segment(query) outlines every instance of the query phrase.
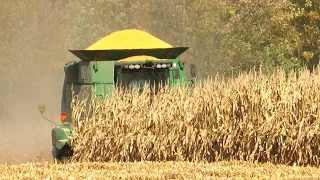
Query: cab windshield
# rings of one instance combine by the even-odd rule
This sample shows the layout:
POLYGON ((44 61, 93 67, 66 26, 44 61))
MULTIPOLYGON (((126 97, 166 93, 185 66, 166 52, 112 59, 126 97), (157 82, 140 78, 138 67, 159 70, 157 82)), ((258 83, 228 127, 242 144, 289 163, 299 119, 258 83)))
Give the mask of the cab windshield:
POLYGON ((169 80, 169 74, 168 69, 122 69, 122 72, 118 74, 117 85, 118 83, 121 87, 132 88, 138 88, 141 93, 145 85, 150 85, 150 88, 155 88, 156 92, 160 87, 160 86, 164 86, 169 80))

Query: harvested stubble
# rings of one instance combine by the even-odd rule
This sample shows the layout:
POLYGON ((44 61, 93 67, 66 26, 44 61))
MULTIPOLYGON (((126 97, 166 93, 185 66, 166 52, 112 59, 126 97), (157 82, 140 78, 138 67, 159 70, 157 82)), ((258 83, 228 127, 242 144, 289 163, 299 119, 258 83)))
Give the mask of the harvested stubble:
POLYGON ((89 107, 90 112, 84 110, 87 101, 73 101, 75 126, 72 143, 75 151, 72 161, 137 161, 141 160, 154 161, 194 161, 243 160, 253 162, 264 162, 319 166, 320 150, 319 121, 320 113, 320 71, 312 75, 305 71, 301 71, 298 79, 295 74, 286 78, 284 72, 280 71, 275 74, 267 76, 254 72, 224 82, 218 78, 199 83, 195 86, 193 91, 185 88, 163 88, 156 96, 151 97, 146 90, 140 95, 136 92, 130 92, 116 91, 114 96, 107 98, 103 103, 97 104, 93 100, 89 107), (92 118, 87 117, 88 113, 92 113, 92 118))
POLYGON ((71 180, 86 179, 156 179, 162 180, 171 179, 237 179, 320 179, 320 169, 312 167, 290 167, 282 165, 262 164, 257 164, 233 161, 231 162, 201 163, 181 162, 146 162, 124 163, 81 163, 62 165, 63 164, 37 163, 29 163, 17 165, 0 165, 0 169, 1 179, 5 180, 26 179, 30 180, 47 179, 67 179, 71 180))

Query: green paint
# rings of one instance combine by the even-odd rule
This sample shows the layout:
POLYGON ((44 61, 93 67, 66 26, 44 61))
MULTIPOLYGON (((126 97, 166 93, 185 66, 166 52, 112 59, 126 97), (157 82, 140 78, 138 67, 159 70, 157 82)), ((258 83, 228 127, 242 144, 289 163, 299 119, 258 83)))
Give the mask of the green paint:
POLYGON ((65 124, 65 123, 57 127, 53 128, 51 132, 52 142, 52 156, 57 159, 59 159, 65 156, 68 156, 72 154, 70 154, 71 146, 70 138, 72 135, 72 126, 69 124, 65 124))
POLYGON ((52 145, 58 149, 59 150, 60 150, 66 145, 70 145, 70 141, 69 141, 68 137, 71 136, 71 129, 66 126, 61 126, 59 127, 53 128, 51 133, 53 138, 52 139, 52 145))
POLYGON ((114 68, 115 62, 113 61, 96 61, 93 63, 92 74, 92 79, 93 87, 95 94, 99 97, 104 97, 112 94, 114 85, 114 68))

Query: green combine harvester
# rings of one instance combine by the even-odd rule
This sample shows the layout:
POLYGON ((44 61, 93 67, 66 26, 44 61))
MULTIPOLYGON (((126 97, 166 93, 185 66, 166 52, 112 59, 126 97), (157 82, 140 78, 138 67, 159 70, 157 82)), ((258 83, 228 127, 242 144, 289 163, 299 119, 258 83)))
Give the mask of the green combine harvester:
POLYGON ((69 51, 79 58, 79 61, 71 61, 64 66, 65 75, 62 93, 61 108, 61 120, 62 124, 58 125, 43 116, 45 109, 45 105, 39 105, 38 108, 43 117, 57 126, 51 130, 52 142, 52 154, 55 160, 61 162, 65 162, 73 153, 69 138, 72 134, 71 106, 72 96, 72 89, 74 94, 80 97, 84 94, 88 92, 102 98, 107 96, 111 96, 115 86, 119 86, 120 88, 137 87, 143 88, 145 82, 149 83, 152 87, 156 87, 169 83, 169 88, 182 82, 190 84, 193 84, 196 77, 196 72, 195 65, 191 64, 188 69, 183 61, 178 57, 188 49, 187 47, 174 47, 170 48, 130 49, 89 50, 71 50, 69 51), (144 56, 154 57, 154 59, 145 59, 125 61, 124 58, 144 56), (189 70, 191 76, 187 76, 189 70))

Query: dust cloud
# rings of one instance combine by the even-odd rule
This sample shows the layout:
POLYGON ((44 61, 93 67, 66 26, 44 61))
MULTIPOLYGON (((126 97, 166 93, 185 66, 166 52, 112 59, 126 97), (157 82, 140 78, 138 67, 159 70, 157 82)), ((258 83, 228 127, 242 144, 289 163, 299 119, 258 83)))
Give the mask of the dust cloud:
MULTIPOLYGON (((42 119, 39 113, 37 113, 36 104, 43 102, 47 102, 52 106, 48 106, 48 111, 56 112, 57 107, 49 108, 58 104, 53 101, 49 100, 53 97, 47 98, 40 98, 30 99, 25 97, 21 97, 21 101, 22 100, 29 103, 19 104, 18 102, 10 101, 11 98, 8 99, 7 105, 9 110, 9 114, 0 121, 6 121, 1 125, 0 142, 1 142, 0 149, 0 163, 4 162, 11 163, 19 163, 28 161, 39 160, 50 160, 51 156, 51 146, 50 131, 53 126, 48 122, 42 119)), ((58 119, 58 112, 55 117, 50 113, 49 118, 53 120, 58 119)), ((36 97, 38 96, 31 93, 29 97, 36 97)))
POLYGON ((51 160, 51 130, 54 126, 49 122, 42 118, 37 109, 37 105, 42 103, 47 105, 45 116, 54 122, 59 123, 60 103, 62 83, 63 81, 62 77, 54 77, 48 78, 42 82, 38 82, 35 87, 19 87, 19 85, 15 87, 16 90, 1 100, 1 106, 2 110, 0 118, 0 163, 21 163, 29 161, 39 161, 43 160, 46 161, 51 160))
POLYGON ((49 13, 50 7, 46 4, 51 1, 44 0, 34 4, 21 1, 17 2, 0 2, 1 10, 0 17, 4 19, 0 32, 2 38, 0 41, 0 85, 0 163, 17 164, 32 161, 48 161, 52 160, 51 151, 51 130, 54 126, 49 122, 42 118, 37 108, 38 104, 47 104, 45 116, 49 119, 59 124, 60 103, 63 81, 63 64, 71 60, 68 55, 68 49, 72 49, 69 42, 64 42, 60 35, 63 30, 56 29, 57 21, 48 21, 54 17, 58 18, 53 9, 49 13), (47 16, 41 16, 44 12, 47 16))

